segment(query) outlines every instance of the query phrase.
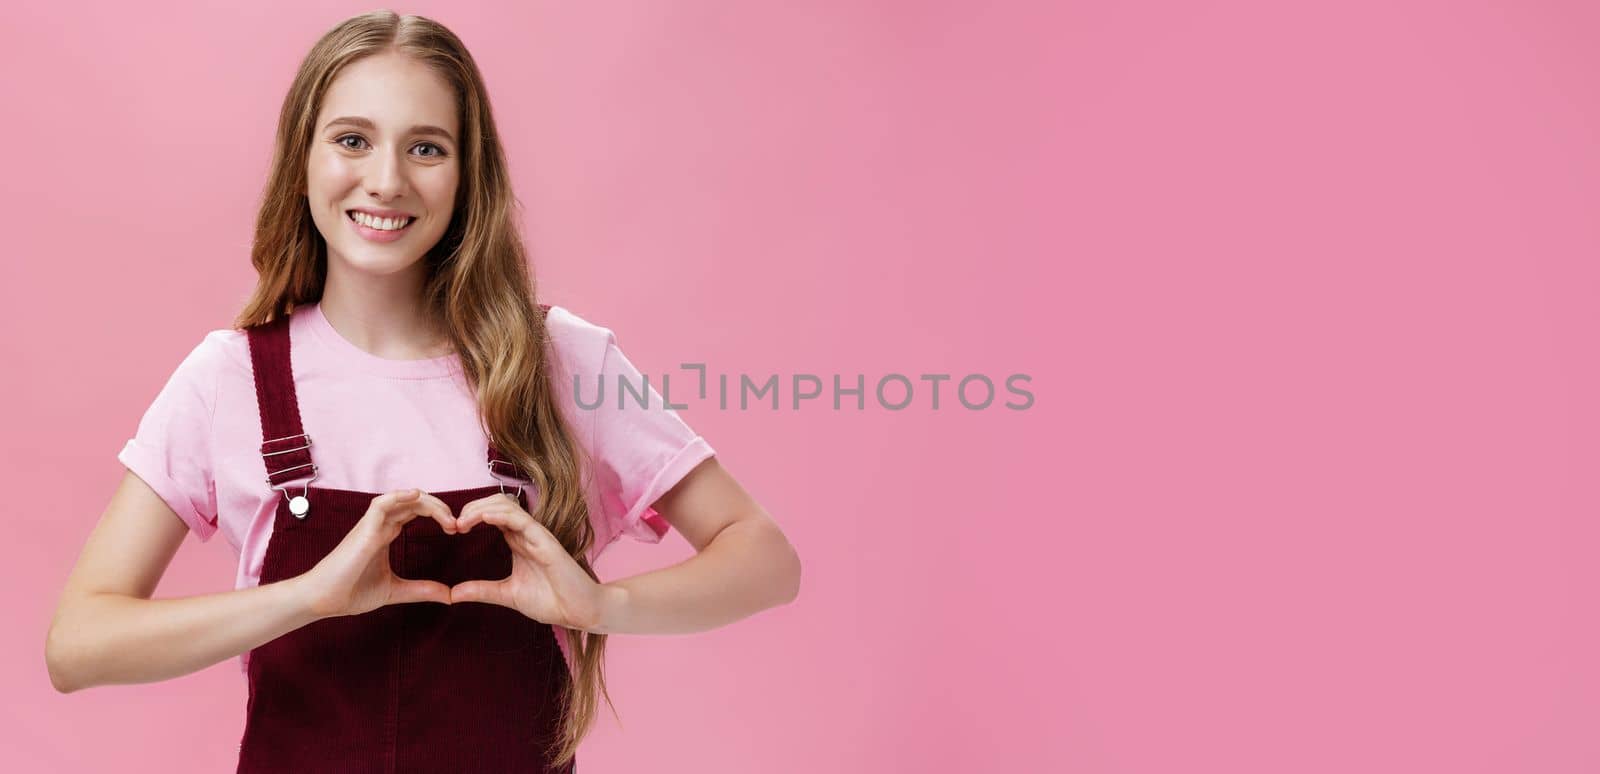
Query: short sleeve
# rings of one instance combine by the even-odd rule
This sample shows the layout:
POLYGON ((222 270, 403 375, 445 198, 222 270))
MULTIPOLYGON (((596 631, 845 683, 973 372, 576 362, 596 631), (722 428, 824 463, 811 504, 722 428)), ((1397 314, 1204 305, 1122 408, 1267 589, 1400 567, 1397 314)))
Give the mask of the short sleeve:
POLYGON ((217 502, 213 473, 211 433, 219 368, 226 362, 218 331, 208 335, 178 366, 143 415, 133 438, 129 439, 117 459, 153 489, 201 541, 209 540, 217 528, 217 502))
POLYGON ((675 409, 669 408, 657 388, 660 378, 646 379, 622 352, 613 333, 603 328, 604 350, 599 360, 598 379, 585 375, 582 392, 591 408, 578 409, 593 414, 598 492, 607 542, 623 535, 645 542, 658 543, 667 532, 670 525, 650 506, 699 464, 715 454, 713 448, 687 424, 675 409))

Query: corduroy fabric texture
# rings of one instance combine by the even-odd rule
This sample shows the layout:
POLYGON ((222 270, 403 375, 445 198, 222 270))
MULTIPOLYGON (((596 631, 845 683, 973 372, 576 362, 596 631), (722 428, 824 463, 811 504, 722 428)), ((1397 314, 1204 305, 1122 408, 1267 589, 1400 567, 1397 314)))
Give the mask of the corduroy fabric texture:
MULTIPOLYGON (((397 774, 537 772, 541 774, 573 774, 576 761, 558 770, 549 766, 549 753, 559 727, 559 698, 570 678, 552 628, 505 607, 483 603, 389 605, 361 615, 322 619, 253 649, 248 663, 249 695, 238 769, 240 773, 321 772, 397 774)), ((290 483, 279 503, 262 567, 262 585, 304 574, 338 545, 379 494, 290 483), (311 507, 303 519, 291 514, 287 500, 304 491, 311 507)), ((309 478, 314 448, 304 435, 292 375, 287 317, 248 329, 263 432, 263 461, 274 486, 309 478)), ((406 524, 390 548, 391 567, 399 577, 429 579, 450 585, 473 579, 500 579, 511 573, 511 552, 497 527, 482 523, 465 535, 447 535, 431 518, 419 517, 406 524)), ((469 502, 501 491, 496 485, 432 493, 457 512, 469 502)), ((524 477, 514 465, 493 466, 501 477, 524 477)), ((527 509, 526 495, 518 488, 515 499, 527 509)), ((491 443, 488 460, 503 460, 491 443)))

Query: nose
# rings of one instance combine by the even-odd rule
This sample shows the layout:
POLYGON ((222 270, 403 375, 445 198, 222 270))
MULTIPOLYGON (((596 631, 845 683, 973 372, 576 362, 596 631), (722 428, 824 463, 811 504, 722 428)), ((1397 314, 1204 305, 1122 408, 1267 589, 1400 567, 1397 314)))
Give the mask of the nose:
POLYGON ((402 161, 398 159, 391 153, 374 154, 367 171, 366 186, 370 195, 379 201, 386 202, 392 201, 405 193, 408 187, 405 168, 402 161))

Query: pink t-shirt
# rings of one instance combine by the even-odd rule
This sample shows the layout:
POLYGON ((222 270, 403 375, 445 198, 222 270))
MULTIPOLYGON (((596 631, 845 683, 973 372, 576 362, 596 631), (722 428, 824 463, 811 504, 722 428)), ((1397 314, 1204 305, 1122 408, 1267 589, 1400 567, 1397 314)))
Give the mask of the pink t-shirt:
MULTIPOLYGON (((344 339, 314 304, 297 308, 290 318, 293 375, 305 433, 312 437, 317 474, 312 486, 382 493, 408 487, 441 491, 496 485, 487 467, 487 438, 476 414, 476 403, 455 355, 419 360, 389 360, 369 353, 344 339)), ((220 532, 239 558, 234 588, 257 586, 281 491, 268 487, 260 446, 263 440, 247 336, 241 329, 212 330, 178 366, 117 458, 156 491, 203 542, 220 532)), ((650 386, 646 408, 617 386, 619 377, 638 387, 642 376, 619 349, 614 333, 553 305, 546 319, 557 368, 557 395, 568 422, 593 465, 585 493, 596 538, 588 555, 592 564, 606 546, 623 536, 658 543, 669 527, 650 505, 715 451, 650 386), (576 376, 584 405, 593 404, 603 383, 605 400, 596 408, 578 407, 571 390, 576 376)), ((293 493, 307 481, 302 477, 284 485, 293 493)))

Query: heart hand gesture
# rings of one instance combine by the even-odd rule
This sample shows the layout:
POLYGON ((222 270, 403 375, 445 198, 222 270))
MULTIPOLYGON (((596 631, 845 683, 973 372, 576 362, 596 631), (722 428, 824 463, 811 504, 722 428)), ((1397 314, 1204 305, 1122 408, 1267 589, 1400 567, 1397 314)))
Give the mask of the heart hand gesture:
POLYGON ((460 583, 450 589, 450 603, 483 602, 512 608, 537 621, 583 631, 594 631, 605 619, 612 597, 606 586, 595 581, 563 547, 548 529, 527 513, 512 496, 499 493, 470 502, 462 508, 456 519, 457 530, 463 534, 483 521, 499 528, 511 550, 512 572, 502 580, 476 580, 460 583))
POLYGON ((363 516, 332 551, 301 577, 309 609, 321 618, 359 614, 390 604, 421 602, 450 603, 449 587, 437 581, 399 578, 392 572, 389 547, 406 523, 419 516, 432 517, 446 533, 458 533, 457 520, 443 500, 416 489, 389 492, 374 498, 363 516))

